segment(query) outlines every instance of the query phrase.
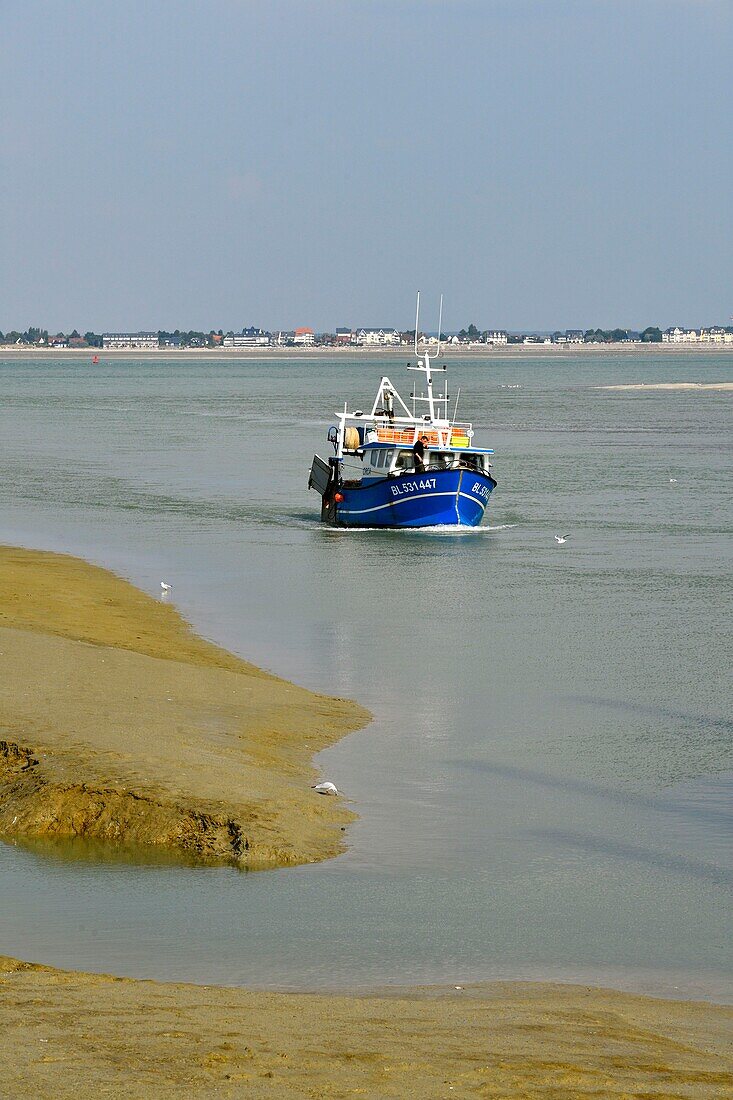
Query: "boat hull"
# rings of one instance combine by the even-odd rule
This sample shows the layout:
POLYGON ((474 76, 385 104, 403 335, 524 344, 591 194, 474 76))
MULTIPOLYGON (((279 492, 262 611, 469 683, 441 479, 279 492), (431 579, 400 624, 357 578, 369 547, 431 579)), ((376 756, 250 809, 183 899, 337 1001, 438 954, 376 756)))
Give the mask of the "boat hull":
POLYGON ((324 510, 324 520, 338 526, 363 527, 414 528, 440 525, 474 527, 481 523, 490 495, 496 484, 492 478, 482 473, 465 469, 429 470, 421 474, 414 473, 376 480, 357 486, 342 486, 339 491, 342 501, 330 500, 324 510))

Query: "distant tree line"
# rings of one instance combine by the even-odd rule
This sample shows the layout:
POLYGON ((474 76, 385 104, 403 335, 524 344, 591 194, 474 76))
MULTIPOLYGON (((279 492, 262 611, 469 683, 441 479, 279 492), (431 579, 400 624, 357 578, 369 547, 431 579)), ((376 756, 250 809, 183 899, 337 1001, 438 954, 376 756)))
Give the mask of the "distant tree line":
POLYGON ((96 334, 90 331, 81 336, 79 332, 75 329, 68 333, 59 332, 51 335, 47 329, 34 327, 29 327, 26 331, 10 330, 6 333, 0 332, 0 344, 16 344, 36 346, 52 345, 57 342, 68 342, 79 346, 102 347, 103 339, 101 334, 96 334))
POLYGON ((0 331, 0 341, 5 343, 38 344, 42 342, 46 343, 48 340, 48 331, 40 328, 31 327, 23 332, 12 330, 5 334, 0 331))
POLYGON ((202 347, 213 346, 221 341, 224 335, 223 329, 206 331, 190 330, 186 331, 177 329, 172 331, 160 330, 157 335, 162 346, 173 343, 181 347, 202 347))
MULTIPOLYGON (((649 327, 640 333, 632 330, 617 328, 610 330, 606 330, 598 328, 585 330, 582 335, 583 343, 607 343, 635 341, 650 342, 662 342, 662 330, 657 327, 649 327)), ((473 323, 457 332, 459 340, 469 342, 478 342, 486 340, 491 330, 481 330, 473 323)), ((529 333, 519 332, 515 333, 507 333, 507 343, 521 343, 529 333)), ((554 332, 553 338, 561 337, 566 334, 560 332, 554 332)))
MULTIPOLYGON (((103 348, 103 334, 87 331, 82 336, 76 328, 68 333, 59 332, 55 334, 44 328, 32 326, 23 331, 18 330, 0 331, 0 344, 10 345, 43 346, 52 346, 57 343, 66 343, 78 347, 103 348)), ((206 332, 191 330, 187 331, 177 330, 170 332, 160 329, 158 336, 161 344, 174 339, 182 346, 200 347, 213 346, 223 337, 223 330, 206 332)))

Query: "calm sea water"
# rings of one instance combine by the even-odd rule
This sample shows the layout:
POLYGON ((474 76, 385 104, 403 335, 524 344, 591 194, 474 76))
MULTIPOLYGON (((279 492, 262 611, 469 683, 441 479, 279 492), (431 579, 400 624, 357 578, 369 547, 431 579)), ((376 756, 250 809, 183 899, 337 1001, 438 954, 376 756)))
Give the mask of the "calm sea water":
POLYGON ((174 582, 175 602, 198 630, 252 660, 315 689, 353 697, 373 710, 374 722, 320 757, 323 774, 345 790, 360 815, 344 857, 323 865, 266 873, 78 861, 0 845, 0 951, 53 964, 138 976, 285 988, 350 987, 507 977, 576 979, 658 992, 733 1000, 730 918, 733 767, 731 760, 731 395, 723 392, 612 392, 597 387, 624 381, 731 380, 730 357, 693 355, 452 362, 450 388, 462 387, 460 415, 475 420, 478 442, 495 448, 496 489, 484 527, 474 532, 347 532, 324 529, 317 520, 319 499, 305 490, 313 450, 326 454, 325 433, 336 407, 370 400, 382 371, 403 386, 402 361, 138 362, 0 362, 0 512, 3 542, 69 551, 113 568, 155 594, 161 577, 174 582), (552 535, 568 532, 568 544, 557 547, 552 535))

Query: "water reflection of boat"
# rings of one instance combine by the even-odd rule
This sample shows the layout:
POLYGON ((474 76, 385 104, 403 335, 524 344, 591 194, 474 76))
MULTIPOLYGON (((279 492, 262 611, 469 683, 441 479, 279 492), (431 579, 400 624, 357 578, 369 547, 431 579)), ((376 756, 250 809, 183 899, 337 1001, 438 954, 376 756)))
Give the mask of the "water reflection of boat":
POLYGON ((425 392, 417 393, 417 384, 410 395, 411 410, 386 375, 382 378, 370 413, 344 410, 337 414, 338 424, 330 428, 327 436, 335 451, 328 461, 315 454, 307 487, 316 489, 322 496, 321 520, 339 526, 404 528, 443 525, 478 527, 496 483, 491 473, 491 449, 472 447, 473 425, 456 421, 457 399, 452 422, 448 417, 447 377, 441 394, 433 392, 433 373, 446 373, 446 366, 435 368, 430 361, 440 355, 440 319, 438 345, 434 354, 419 350, 419 294, 415 333, 416 364, 407 367, 424 375, 425 392), (425 442, 422 462, 413 449, 420 438, 425 442), (421 415, 416 410, 427 407, 427 412, 421 415))

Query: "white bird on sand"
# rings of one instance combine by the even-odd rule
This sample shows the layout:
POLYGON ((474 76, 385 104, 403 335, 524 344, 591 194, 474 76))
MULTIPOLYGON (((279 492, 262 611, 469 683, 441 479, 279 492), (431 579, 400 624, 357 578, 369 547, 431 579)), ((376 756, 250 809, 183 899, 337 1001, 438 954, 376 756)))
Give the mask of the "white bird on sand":
POLYGON ((329 781, 325 781, 317 784, 313 785, 312 789, 318 793, 324 795, 336 795, 339 793, 335 784, 329 781))
POLYGON ((554 537, 557 544, 560 545, 564 544, 570 536, 567 534, 565 535, 555 535, 554 537))
POLYGON ((160 586, 163 593, 166 594, 172 590, 172 585, 164 581, 160 581, 160 586))

